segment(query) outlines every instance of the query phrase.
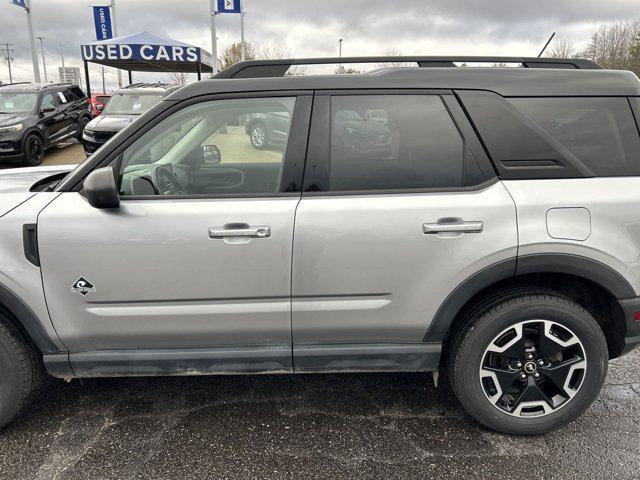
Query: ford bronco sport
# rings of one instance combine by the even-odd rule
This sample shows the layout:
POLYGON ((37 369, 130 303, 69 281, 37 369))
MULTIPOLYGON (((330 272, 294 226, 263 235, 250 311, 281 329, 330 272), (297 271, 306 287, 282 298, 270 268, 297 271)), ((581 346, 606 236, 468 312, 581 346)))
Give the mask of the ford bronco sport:
MULTIPOLYGON (((541 433, 566 424, 581 414, 599 393, 610 360, 629 352, 640 340, 640 80, 630 72, 603 70, 590 61, 577 59, 408 57, 397 61, 417 63, 418 67, 385 69, 362 75, 284 76, 290 65, 337 62, 335 58, 241 62, 210 80, 187 85, 157 104, 73 171, 36 168, 0 174, 0 425, 12 420, 28 400, 45 372, 64 379, 117 376, 376 371, 444 371, 460 402, 477 421, 504 433, 541 433), (242 122, 275 113, 289 120, 281 149, 255 149, 242 122), (520 68, 458 68, 456 62, 519 62, 520 68), (343 118, 355 116, 385 126, 383 140, 379 128, 357 128, 343 118)), ((342 58, 340 62, 378 62, 378 58, 342 58)))

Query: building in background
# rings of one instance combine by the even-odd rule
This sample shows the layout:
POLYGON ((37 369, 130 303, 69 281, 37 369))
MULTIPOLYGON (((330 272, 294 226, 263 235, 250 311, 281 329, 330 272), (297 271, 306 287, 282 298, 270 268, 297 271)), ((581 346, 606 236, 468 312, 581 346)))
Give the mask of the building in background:
POLYGON ((82 86, 82 79, 79 67, 58 67, 59 75, 59 79, 60 83, 70 83, 76 85, 82 86))

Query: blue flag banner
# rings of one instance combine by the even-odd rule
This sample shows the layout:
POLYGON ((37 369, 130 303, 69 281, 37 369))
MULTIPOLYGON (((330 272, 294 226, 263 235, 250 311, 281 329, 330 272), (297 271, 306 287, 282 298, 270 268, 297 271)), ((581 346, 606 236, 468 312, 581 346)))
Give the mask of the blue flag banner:
POLYGON ((218 13, 237 13, 235 14, 241 13, 241 0, 217 0, 218 9, 218 13))
POLYGON ((26 0, 11 0, 11 4, 12 3, 22 8, 26 8, 26 0))
POLYGON ((109 6, 93 6, 94 24, 95 24, 96 36, 97 40, 104 40, 109 39, 113 37, 112 24, 111 19, 110 10, 109 6))

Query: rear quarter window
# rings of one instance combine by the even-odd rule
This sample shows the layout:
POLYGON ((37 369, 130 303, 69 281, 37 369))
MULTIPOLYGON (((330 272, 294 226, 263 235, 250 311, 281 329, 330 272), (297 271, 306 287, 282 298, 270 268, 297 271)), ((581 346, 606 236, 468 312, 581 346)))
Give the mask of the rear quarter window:
POLYGON ((531 119, 568 149, 597 176, 633 176, 640 175, 640 136, 636 122, 627 98, 617 97, 572 97, 570 98, 514 98, 508 99, 517 109, 531 119))

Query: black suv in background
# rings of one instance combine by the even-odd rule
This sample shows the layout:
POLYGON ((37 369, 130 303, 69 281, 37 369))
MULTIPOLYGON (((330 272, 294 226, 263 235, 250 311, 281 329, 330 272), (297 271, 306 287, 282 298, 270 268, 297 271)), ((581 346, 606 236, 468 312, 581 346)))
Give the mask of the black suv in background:
POLYGON ((42 163, 46 148, 75 137, 81 142, 83 128, 92 118, 86 95, 78 86, 67 84, 38 84, 25 83, 0 86, 0 161, 19 160, 26 166, 36 166, 42 163))
POLYGON ((181 87, 177 84, 155 83, 135 83, 122 88, 115 92, 104 108, 101 115, 97 117, 87 125, 82 137, 82 141, 86 155, 90 155, 118 132, 134 121, 142 114, 155 105, 172 92, 181 87))

